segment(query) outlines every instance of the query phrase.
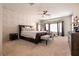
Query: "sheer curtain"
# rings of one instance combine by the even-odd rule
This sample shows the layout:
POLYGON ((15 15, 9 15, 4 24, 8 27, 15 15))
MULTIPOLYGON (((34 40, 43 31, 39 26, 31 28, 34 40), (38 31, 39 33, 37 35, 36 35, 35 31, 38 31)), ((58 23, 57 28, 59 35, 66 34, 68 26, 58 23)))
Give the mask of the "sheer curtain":
POLYGON ((57 23, 47 24, 46 25, 46 30, 50 32, 52 32, 57 35, 61 35, 62 33, 62 22, 55 22, 57 23))
POLYGON ((50 28, 50 32, 57 32, 57 23, 53 24, 49 24, 51 25, 47 24, 46 25, 46 30, 48 31, 50 28))
POLYGON ((53 24, 50 24, 50 32, 57 32, 57 23, 53 24))

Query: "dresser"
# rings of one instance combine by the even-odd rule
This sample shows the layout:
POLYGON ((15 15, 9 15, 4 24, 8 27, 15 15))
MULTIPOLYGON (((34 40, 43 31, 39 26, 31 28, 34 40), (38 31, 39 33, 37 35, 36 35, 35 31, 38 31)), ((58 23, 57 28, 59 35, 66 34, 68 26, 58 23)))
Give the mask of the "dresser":
POLYGON ((74 56, 79 56, 79 32, 72 32, 74 33, 69 33, 69 39, 68 39, 70 50, 71 48, 71 55, 74 56))

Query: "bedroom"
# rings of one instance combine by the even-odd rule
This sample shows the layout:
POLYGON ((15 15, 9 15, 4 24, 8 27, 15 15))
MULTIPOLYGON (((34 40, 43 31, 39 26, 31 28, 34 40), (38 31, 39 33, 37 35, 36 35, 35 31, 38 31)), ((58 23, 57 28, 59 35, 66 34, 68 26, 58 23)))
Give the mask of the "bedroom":
MULTIPOLYGON (((2 4, 1 8, 3 9, 3 55, 62 55, 66 56, 66 55, 70 56, 71 54, 70 55, 70 50, 67 40, 68 42, 68 38, 67 36, 69 31, 72 31, 72 17, 74 18, 75 16, 79 16, 79 11, 78 13, 79 8, 79 4, 75 3, 76 4, 71 3, 71 4, 66 3, 68 4, 60 3, 33 3, 19 4, 21 3, 17 4, 13 4, 9 3, 11 4, 2 4), (47 34, 49 34, 51 30, 53 32, 54 30, 50 28, 52 28, 53 27, 54 29, 54 25, 52 24, 59 25, 56 23, 60 22, 59 23, 63 24, 62 20, 63 22, 64 20, 64 25, 60 26, 61 27, 63 28, 59 30, 57 28, 58 26, 55 26, 55 30, 55 34, 51 33, 54 35, 53 40, 49 40, 47 46, 45 42, 42 42, 38 44, 34 44, 30 42, 23 40, 19 39, 11 41, 10 42, 9 35, 12 33, 18 33, 18 34, 20 37, 19 32, 20 34, 19 29, 20 31, 19 26, 20 25, 26 25, 21 27, 30 27, 32 26, 34 31, 38 30, 40 31, 41 29, 44 33, 45 30, 47 30, 47 34), (62 50, 61 52, 56 50, 62 50), (47 26, 44 24, 48 24, 47 26), (53 51, 52 49, 53 47, 54 47, 53 51), (41 50, 43 51, 45 52, 41 52, 41 50), (59 32, 60 30, 61 34, 59 32), (35 54, 32 53, 36 52, 35 53, 35 54), (58 35, 59 33, 59 37, 58 35), (52 50, 52 52, 50 51, 52 50), (50 27, 47 27, 48 26, 50 27), (44 50, 45 49, 47 50, 44 50), (25 51, 26 50, 28 51, 25 51)), ((43 34, 41 34, 41 35, 45 35, 43 34)), ((45 34, 46 35, 46 32, 45 34)))

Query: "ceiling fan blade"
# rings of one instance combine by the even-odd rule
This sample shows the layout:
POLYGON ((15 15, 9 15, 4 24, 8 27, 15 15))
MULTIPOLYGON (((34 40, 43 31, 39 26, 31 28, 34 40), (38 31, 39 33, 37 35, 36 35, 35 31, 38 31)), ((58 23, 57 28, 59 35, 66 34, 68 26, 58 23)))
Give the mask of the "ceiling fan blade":
POLYGON ((45 15, 50 16, 52 14, 47 14, 45 15))
POLYGON ((47 14, 48 11, 46 10, 47 11, 43 11, 43 14, 47 14))

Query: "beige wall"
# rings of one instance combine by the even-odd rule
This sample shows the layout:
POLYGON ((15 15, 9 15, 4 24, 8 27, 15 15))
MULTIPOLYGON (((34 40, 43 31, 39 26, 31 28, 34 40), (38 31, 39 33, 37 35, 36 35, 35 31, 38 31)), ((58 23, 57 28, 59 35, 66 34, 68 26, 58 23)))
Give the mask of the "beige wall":
POLYGON ((4 15, 3 20, 3 37, 4 41, 8 40, 9 38, 9 34, 12 33, 17 33, 18 31, 18 26, 19 24, 24 25, 30 25, 34 26, 35 29, 35 23, 37 22, 38 18, 39 17, 37 17, 35 12, 36 12, 35 8, 32 8, 27 6, 24 8, 23 6, 25 5, 21 6, 23 5, 12 4, 8 5, 10 4, 7 4, 3 6, 3 12, 4 10, 3 15, 4 15), (18 8, 18 9, 17 10, 17 8, 18 8))
POLYGON ((61 20, 64 20, 64 31, 65 35, 68 35, 68 32, 71 31, 72 31, 72 15, 65 17, 61 20))
POLYGON ((2 55, 2 5, 0 3, 0 55, 2 55))

